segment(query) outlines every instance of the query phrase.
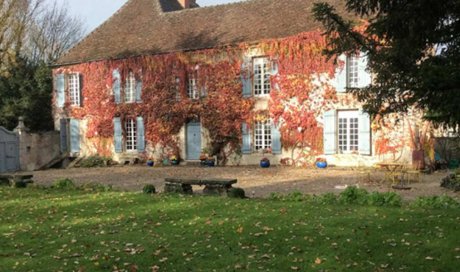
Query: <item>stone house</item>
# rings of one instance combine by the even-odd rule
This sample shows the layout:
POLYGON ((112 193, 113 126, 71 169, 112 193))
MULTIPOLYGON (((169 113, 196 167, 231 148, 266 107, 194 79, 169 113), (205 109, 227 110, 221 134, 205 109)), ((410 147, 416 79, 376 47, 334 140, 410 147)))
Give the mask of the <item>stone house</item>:
MULTIPOLYGON (((159 158, 173 154, 186 161, 198 160, 202 152, 216 154, 229 164, 257 164, 263 155, 273 162, 305 164, 321 155, 335 165, 367 165, 383 160, 409 158, 414 145, 413 125, 421 121, 414 115, 370 119, 354 97, 345 91, 347 87, 359 88, 371 84, 371 74, 366 69, 367 61, 364 53, 351 56, 339 56, 336 63, 322 56, 321 50, 325 45, 320 26, 311 16, 312 0, 252 0, 230 4, 207 7, 199 7, 194 0, 129 0, 120 10, 57 61, 53 71, 55 82, 53 103, 56 129, 61 131, 61 150, 73 156, 104 155, 121 162, 135 158, 159 158)), ((344 11, 344 3, 339 0, 328 0, 340 11, 344 11)))

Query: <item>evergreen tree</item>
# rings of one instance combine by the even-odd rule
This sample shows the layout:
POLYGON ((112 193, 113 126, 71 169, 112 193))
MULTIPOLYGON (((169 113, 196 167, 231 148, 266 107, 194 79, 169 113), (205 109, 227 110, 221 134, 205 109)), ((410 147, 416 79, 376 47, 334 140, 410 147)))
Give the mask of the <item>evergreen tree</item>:
POLYGON ((357 51, 368 52, 369 67, 376 76, 371 86, 363 89, 350 89, 361 101, 365 102, 365 109, 372 114, 385 114, 393 112, 404 112, 414 106, 425 110, 426 118, 442 125, 457 127, 460 122, 460 0, 346 0, 346 12, 338 11, 329 3, 316 3, 313 11, 315 18, 324 25, 330 48, 325 52, 331 56, 343 53, 351 54, 357 51), (359 30, 356 18, 361 19, 369 23, 363 32, 359 30))

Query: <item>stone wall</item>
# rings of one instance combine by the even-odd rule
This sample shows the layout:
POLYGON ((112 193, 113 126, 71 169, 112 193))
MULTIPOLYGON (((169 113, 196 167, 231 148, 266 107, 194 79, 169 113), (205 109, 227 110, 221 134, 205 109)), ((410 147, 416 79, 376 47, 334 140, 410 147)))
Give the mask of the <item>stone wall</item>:
POLYGON ((58 131, 54 131, 39 133, 29 133, 22 122, 21 119, 18 126, 15 130, 19 136, 19 146, 20 166, 22 171, 32 171, 37 170, 47 165, 61 156, 60 153, 60 135, 58 131))

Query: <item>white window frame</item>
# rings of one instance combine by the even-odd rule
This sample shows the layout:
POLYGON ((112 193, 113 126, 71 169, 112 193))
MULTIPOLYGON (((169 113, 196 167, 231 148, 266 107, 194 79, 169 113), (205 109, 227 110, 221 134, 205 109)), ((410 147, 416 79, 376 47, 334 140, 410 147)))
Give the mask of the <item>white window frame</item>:
POLYGON ((125 148, 126 152, 132 152, 137 151, 137 122, 135 118, 129 118, 125 120, 125 148))
POLYGON ((187 95, 190 99, 195 100, 199 98, 199 94, 198 90, 197 79, 196 75, 189 73, 187 79, 187 95))
POLYGON ((359 112, 356 110, 349 110, 345 111, 337 111, 337 147, 338 153, 355 153, 359 152, 359 112))
POLYGON ((271 70, 270 72, 271 67, 269 59, 266 57, 254 57, 253 60, 253 90, 254 96, 269 96, 271 89, 271 81, 270 83, 271 70))
POLYGON ((360 59, 359 55, 355 54, 347 56, 346 67, 346 77, 347 87, 350 88, 358 88, 359 86, 359 63, 360 59))
POLYGON ((262 151, 266 149, 272 148, 271 122, 270 120, 266 120, 264 121, 255 121, 254 124, 254 136, 253 134, 254 142, 254 147, 255 151, 262 151))
POLYGON ((126 103, 134 103, 136 100, 136 80, 133 71, 129 71, 127 76, 126 77, 126 81, 124 93, 125 95, 125 99, 124 99, 126 103))
POLYGON ((81 105, 80 88, 80 75, 77 73, 70 73, 68 76, 69 97, 71 107, 72 106, 79 106, 81 105))

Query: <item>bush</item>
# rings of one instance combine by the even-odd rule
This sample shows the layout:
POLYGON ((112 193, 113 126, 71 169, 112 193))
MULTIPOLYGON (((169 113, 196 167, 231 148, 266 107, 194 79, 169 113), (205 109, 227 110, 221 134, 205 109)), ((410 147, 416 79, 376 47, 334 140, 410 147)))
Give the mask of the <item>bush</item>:
POLYGON ((154 194, 156 193, 156 189, 154 185, 152 184, 148 184, 144 186, 143 189, 143 193, 146 194, 154 194))
POLYGON ((76 187, 76 186, 72 180, 65 178, 67 179, 62 179, 54 181, 51 187, 57 189, 75 189, 76 187))
POLYGON ((460 208, 460 203, 458 202, 454 199, 448 196, 433 196, 431 197, 419 197, 414 201, 411 204, 412 207, 431 208, 441 209, 442 208, 460 208))
POLYGON ((83 168, 103 167, 107 166, 111 160, 110 158, 103 157, 99 156, 95 155, 97 156, 91 156, 84 159, 79 163, 79 166, 83 168))
POLYGON ((333 193, 326 193, 324 194, 319 196, 315 196, 314 200, 318 203, 321 204, 327 205, 332 204, 336 204, 337 202, 337 195, 333 193))
POLYGON ((383 193, 377 192, 373 192, 368 195, 367 199, 367 203, 370 205, 375 206, 385 206, 400 207, 402 204, 402 200, 401 196, 394 192, 387 192, 383 193))
POLYGON ((245 191, 241 188, 234 187, 227 191, 227 196, 233 198, 245 198, 245 191))
POLYGON ((15 182, 11 185, 15 188, 26 188, 27 186, 27 182, 20 180, 16 180, 18 181, 13 181, 15 182))
POLYGON ((354 186, 351 186, 347 188, 339 195, 339 202, 346 204, 367 204, 367 199, 368 193, 365 189, 361 189, 354 186))
POLYGON ((440 186, 445 188, 453 190, 455 192, 460 191, 460 181, 458 177, 458 174, 452 174, 448 176, 444 178, 443 178, 440 186))

